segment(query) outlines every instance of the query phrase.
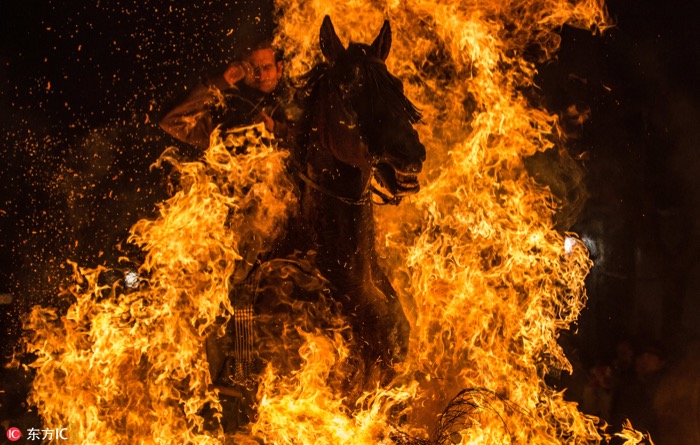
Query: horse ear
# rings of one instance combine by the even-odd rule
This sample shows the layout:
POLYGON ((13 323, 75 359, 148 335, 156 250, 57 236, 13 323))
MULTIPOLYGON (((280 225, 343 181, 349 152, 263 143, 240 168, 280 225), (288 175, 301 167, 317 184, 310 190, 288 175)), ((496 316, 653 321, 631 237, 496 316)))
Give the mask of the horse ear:
POLYGON ((320 31, 320 42, 321 50, 326 59, 331 62, 336 62, 340 55, 345 49, 336 33, 330 18, 327 14, 324 18, 320 31))
POLYGON ((385 20, 379 34, 374 41, 371 46, 376 50, 377 55, 380 59, 385 60, 388 56, 390 49, 392 41, 392 37, 390 25, 389 21, 385 20))

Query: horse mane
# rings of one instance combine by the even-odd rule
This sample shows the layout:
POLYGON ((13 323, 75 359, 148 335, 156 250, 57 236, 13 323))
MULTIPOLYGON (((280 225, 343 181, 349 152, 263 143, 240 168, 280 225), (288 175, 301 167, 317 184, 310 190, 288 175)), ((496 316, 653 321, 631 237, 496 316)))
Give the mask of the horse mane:
POLYGON ((370 59, 367 63, 361 64, 365 70, 365 77, 370 86, 370 96, 373 103, 380 103, 387 107, 390 114, 399 119, 405 119, 412 125, 418 123, 422 117, 420 110, 406 97, 403 91, 403 86, 401 81, 390 73, 383 63, 374 59, 370 59))
POLYGON ((315 65, 305 74, 301 76, 300 81, 296 88, 296 92, 295 97, 298 105, 304 112, 304 117, 307 122, 309 117, 309 116, 317 97, 318 85, 324 80, 329 79, 328 72, 332 66, 326 62, 322 62, 315 65))
POLYGON ((308 141, 313 126, 312 117, 313 108, 317 99, 318 93, 318 87, 322 80, 328 78, 327 74, 331 66, 326 61, 315 65, 306 73, 299 78, 298 82, 295 82, 294 100, 297 106, 302 112, 298 128, 299 132, 296 141, 296 161, 299 165, 296 167, 301 169, 306 159, 308 141))

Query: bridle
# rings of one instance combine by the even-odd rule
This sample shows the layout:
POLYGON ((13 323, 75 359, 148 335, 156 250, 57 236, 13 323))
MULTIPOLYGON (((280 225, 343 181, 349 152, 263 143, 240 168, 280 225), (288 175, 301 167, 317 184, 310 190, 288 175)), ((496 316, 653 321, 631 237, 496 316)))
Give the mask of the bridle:
POLYGON ((371 181, 368 181, 362 194, 357 198, 352 198, 339 195, 315 182, 299 170, 297 170, 296 175, 306 184, 311 188, 321 193, 336 199, 348 205, 365 205, 371 202, 371 186, 370 188, 371 181))

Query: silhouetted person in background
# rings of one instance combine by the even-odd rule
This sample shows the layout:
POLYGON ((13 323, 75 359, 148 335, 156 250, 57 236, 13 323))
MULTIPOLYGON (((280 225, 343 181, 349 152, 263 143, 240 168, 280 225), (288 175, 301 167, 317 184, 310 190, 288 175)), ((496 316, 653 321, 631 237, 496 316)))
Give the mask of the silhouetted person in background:
POLYGON ((611 410, 611 424, 618 428, 628 418, 631 422, 633 427, 638 430, 651 433, 652 440, 657 430, 657 416, 654 410, 654 399, 660 383, 666 369, 666 353, 661 347, 648 343, 635 357, 634 364, 634 377, 619 381, 613 398, 611 410))

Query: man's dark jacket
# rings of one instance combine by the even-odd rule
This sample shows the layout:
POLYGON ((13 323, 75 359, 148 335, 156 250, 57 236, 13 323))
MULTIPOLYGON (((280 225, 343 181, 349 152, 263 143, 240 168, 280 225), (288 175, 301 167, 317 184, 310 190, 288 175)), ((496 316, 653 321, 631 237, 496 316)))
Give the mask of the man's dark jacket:
POLYGON ((264 112, 275 121, 274 133, 277 138, 284 139, 289 135, 288 120, 283 102, 284 86, 282 81, 273 92, 267 94, 246 86, 241 82, 232 89, 221 75, 214 78, 206 80, 197 85, 192 92, 168 111, 160 121, 160 126, 169 134, 182 141, 204 150, 209 146, 211 133, 218 125, 223 132, 228 129, 250 125, 257 122, 260 113, 264 112))

